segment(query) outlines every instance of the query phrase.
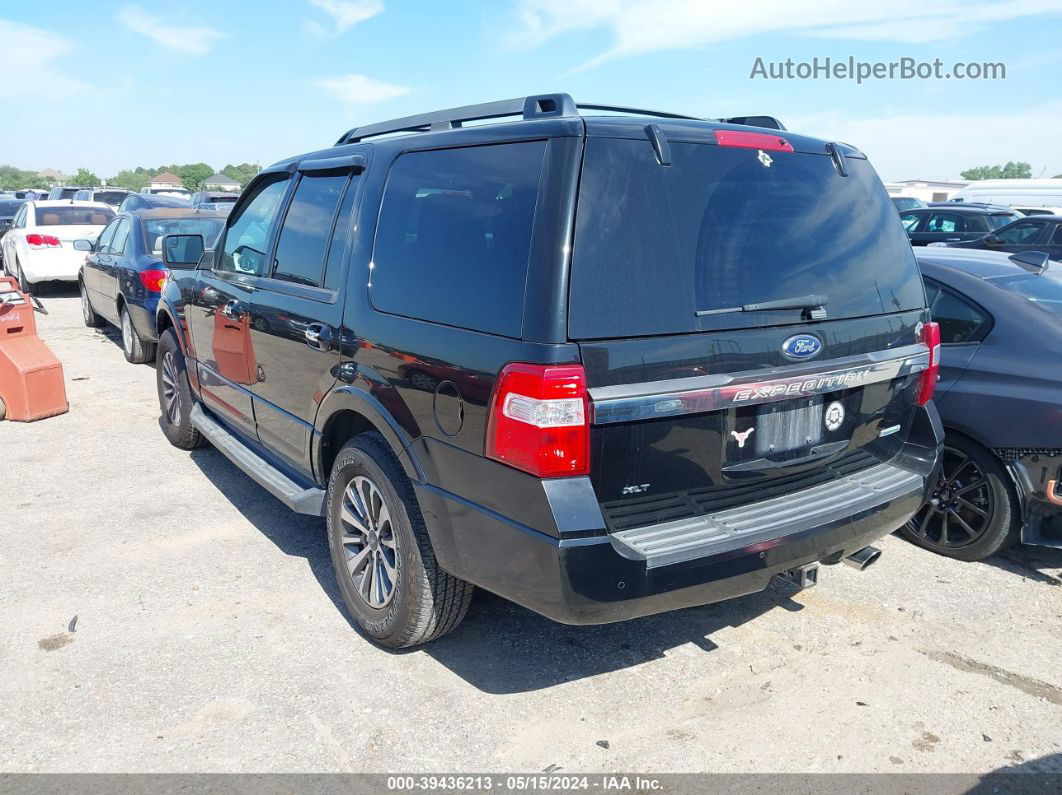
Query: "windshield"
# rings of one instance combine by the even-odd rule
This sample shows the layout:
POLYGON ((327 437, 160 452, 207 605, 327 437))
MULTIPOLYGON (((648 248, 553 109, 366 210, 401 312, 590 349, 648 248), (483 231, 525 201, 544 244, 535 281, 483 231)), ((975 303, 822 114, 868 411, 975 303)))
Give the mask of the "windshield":
POLYGON ((120 205, 129 194, 127 191, 96 191, 93 200, 111 205, 120 205))
POLYGON ((210 248, 220 232, 224 219, 220 218, 200 218, 162 219, 148 219, 143 222, 145 250, 161 257, 162 239, 165 235, 178 234, 202 235, 206 249, 210 248))
POLYGON ((102 226, 108 223, 114 216, 114 212, 108 208, 102 207, 53 206, 36 207, 36 226, 94 225, 102 226))
MULTIPOLYGON (((1052 313, 1057 316, 1062 317, 1062 272, 1049 270, 1041 274, 1025 274, 992 280, 998 285, 1012 292, 1022 295, 1038 306, 1052 313)), ((1049 268, 1058 267, 1053 263, 1049 268)))
POLYGON ((1011 214, 988 214, 987 219, 990 228, 994 230, 1006 225, 1023 217, 1018 213, 1011 214))
POLYGON ((573 338, 599 338, 677 333, 800 322, 801 308, 721 314, 715 310, 814 294, 825 296, 829 320, 895 312, 924 307, 923 289, 910 244, 894 206, 867 160, 848 158, 848 177, 841 177, 829 156, 757 150, 690 143, 671 143, 672 165, 660 166, 648 141, 592 138, 587 141, 579 198, 571 276, 569 332, 573 338))

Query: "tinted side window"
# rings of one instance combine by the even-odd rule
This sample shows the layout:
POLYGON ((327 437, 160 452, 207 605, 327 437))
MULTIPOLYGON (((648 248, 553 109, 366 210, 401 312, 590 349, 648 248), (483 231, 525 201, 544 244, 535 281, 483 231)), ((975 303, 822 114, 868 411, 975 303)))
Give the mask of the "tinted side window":
POLYGON ((1062 245, 1062 225, 1057 225, 1051 242, 1054 245, 1062 245))
POLYGON ((326 248, 331 236, 334 217, 348 179, 347 174, 322 176, 302 175, 286 214, 276 250, 273 278, 313 286, 321 286, 326 248))
POLYGON ((347 245, 347 239, 354 202, 357 194, 357 184, 352 180, 348 187, 334 225, 331 242, 328 251, 323 287, 334 290, 338 289, 343 271, 343 260, 347 245))
POLYGON ((253 197, 230 217, 222 251, 214 270, 259 275, 267 273, 267 250, 270 228, 288 184, 288 175, 282 175, 274 179, 262 182, 255 188, 253 197))
POLYGON ((948 233, 965 231, 965 223, 964 218, 960 215, 952 213, 935 213, 931 215, 924 231, 929 232, 941 232, 948 233))
POLYGON ((119 256, 125 253, 130 230, 130 223, 128 219, 121 219, 113 237, 109 244, 109 249, 108 253, 119 256))
POLYGON ((1004 243, 1009 244, 1016 245, 1033 243, 1039 236, 1045 225, 1035 222, 1028 222, 1024 223, 1019 223, 1004 230, 997 232, 998 236, 1004 243))
POLYGON ((910 233, 914 231, 923 216, 921 213, 916 213, 909 212, 900 214, 901 221, 906 231, 910 233))
POLYGON ((986 219, 985 219, 989 228, 994 230, 1006 225, 1020 218, 1020 216, 1016 214, 993 214, 986 216, 986 219))
POLYGON ((976 338, 983 325, 988 321, 988 317, 978 308, 948 290, 939 289, 939 294, 931 304, 930 311, 932 319, 940 324, 941 340, 942 344, 955 344, 968 342, 976 338))
POLYGON ((121 220, 122 219, 115 219, 102 231, 95 245, 95 249, 97 253, 107 253, 113 236, 121 220))
POLYGON ((538 141, 403 154, 393 165, 384 194, 375 244, 370 291, 373 304, 381 311, 503 335, 520 336, 531 233, 546 143, 538 141))

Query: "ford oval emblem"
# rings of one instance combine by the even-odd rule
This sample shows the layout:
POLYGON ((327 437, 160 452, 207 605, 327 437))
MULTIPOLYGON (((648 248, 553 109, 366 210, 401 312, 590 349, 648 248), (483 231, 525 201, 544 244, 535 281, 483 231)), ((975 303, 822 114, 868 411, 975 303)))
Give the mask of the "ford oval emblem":
POLYGON ((790 337, 783 342, 782 347, 783 355, 792 360, 808 360, 819 354, 822 349, 822 343, 820 339, 810 334, 799 334, 790 337))

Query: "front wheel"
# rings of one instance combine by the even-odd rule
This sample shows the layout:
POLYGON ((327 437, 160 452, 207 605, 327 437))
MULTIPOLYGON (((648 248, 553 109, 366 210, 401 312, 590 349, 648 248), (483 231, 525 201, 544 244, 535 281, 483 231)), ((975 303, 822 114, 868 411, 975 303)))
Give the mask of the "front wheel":
POLYGON ((902 535, 918 545, 943 555, 965 561, 976 561, 984 559, 1007 547, 1017 539, 1020 528, 1020 509, 1017 497, 1000 462, 991 452, 969 439, 953 435, 946 438, 941 465, 941 474, 928 502, 901 530, 902 535))
POLYGON ((437 562, 411 485, 392 450, 381 435, 373 431, 356 436, 339 451, 330 477, 327 494, 327 527, 332 560, 345 605, 362 631, 379 644, 394 648, 411 647, 437 638, 455 629, 466 613, 475 587, 443 571, 437 562))
POLYGON ((203 442, 202 434, 191 424, 190 415, 194 402, 187 376, 185 362, 174 329, 167 329, 160 337, 158 363, 156 367, 157 388, 161 412, 160 425, 171 444, 181 449, 190 450, 200 446, 203 442))
POLYGON ((155 343, 142 338, 133 325, 127 306, 123 305, 120 312, 120 324, 123 352, 128 362, 137 364, 148 362, 155 358, 155 343))

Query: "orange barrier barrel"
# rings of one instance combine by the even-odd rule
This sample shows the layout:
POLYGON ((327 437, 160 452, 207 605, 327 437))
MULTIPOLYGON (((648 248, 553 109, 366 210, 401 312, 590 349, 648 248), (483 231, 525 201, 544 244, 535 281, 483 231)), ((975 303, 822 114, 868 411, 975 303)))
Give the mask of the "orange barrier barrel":
POLYGON ((67 412, 69 408, 61 363, 37 335, 34 309, 27 295, 19 291, 15 279, 8 277, 0 277, 0 402, 0 417, 18 421, 33 421, 67 412))

